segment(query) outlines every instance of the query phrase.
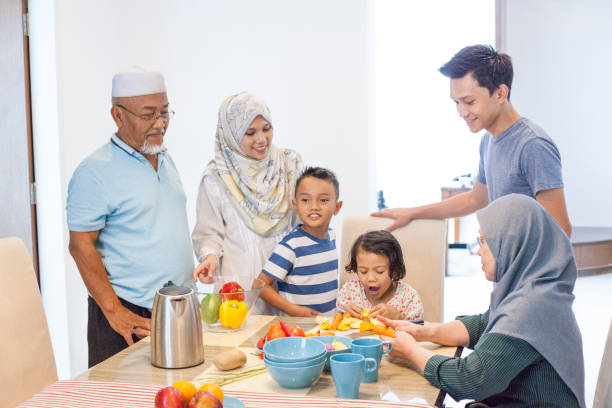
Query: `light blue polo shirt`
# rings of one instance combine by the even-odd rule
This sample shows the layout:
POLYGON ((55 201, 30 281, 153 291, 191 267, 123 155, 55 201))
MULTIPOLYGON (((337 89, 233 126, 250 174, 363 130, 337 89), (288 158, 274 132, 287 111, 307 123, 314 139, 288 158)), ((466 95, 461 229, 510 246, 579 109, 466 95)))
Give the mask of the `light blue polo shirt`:
POLYGON ((186 198, 178 172, 169 154, 165 151, 158 154, 158 172, 154 169, 144 156, 113 135, 110 141, 84 160, 75 170, 68 187, 67 208, 68 230, 81 232, 100 231, 95 245, 105 267, 111 284, 117 296, 139 306, 151 309, 156 291, 170 280, 179 285, 191 278, 194 264, 186 212, 186 198))

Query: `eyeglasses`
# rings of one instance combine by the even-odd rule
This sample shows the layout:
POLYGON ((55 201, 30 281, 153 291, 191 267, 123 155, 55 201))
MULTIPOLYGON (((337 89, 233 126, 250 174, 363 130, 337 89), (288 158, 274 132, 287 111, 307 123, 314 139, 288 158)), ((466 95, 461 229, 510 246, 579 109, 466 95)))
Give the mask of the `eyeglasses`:
POLYGON ((484 239, 482 239, 480 235, 477 235, 477 237, 476 241, 478 245, 478 247, 481 247, 483 245, 484 239))
POLYGON ((167 122, 174 116, 175 112, 171 110, 164 112, 160 112, 157 116, 155 113, 145 114, 138 114, 133 112, 122 105, 117 104, 118 107, 137 117, 146 122, 157 121, 160 117, 163 121, 167 122))

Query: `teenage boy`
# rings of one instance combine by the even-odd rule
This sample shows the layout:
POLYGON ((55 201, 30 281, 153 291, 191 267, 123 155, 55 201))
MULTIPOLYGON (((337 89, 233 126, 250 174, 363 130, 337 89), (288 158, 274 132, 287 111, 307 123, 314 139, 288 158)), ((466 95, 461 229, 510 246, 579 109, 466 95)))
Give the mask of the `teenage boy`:
POLYGON ((266 284, 261 293, 261 298, 274 307, 290 316, 313 316, 333 310, 336 306, 338 283, 338 259, 334 232, 329 227, 332 216, 337 215, 342 205, 342 201, 338 201, 339 195, 339 184, 337 178, 331 171, 318 167, 307 167, 296 181, 295 197, 292 201, 293 206, 302 223, 279 242, 259 276, 266 284), (276 282, 277 290, 273 289, 276 282))
POLYGON ((408 224, 415 218, 438 219, 465 216, 482 208, 499 197, 512 193, 520 193, 534 198, 547 209, 570 237, 571 227, 566 207, 563 186, 560 154, 555 144, 543 129, 518 113, 510 102, 510 93, 513 77, 513 70, 510 57, 496 51, 493 47, 485 45, 476 45, 463 48, 438 70, 450 80, 450 96, 457 106, 458 112, 473 133, 486 129, 480 145, 480 160, 478 174, 472 190, 444 201, 419 207, 392 209, 371 214, 375 216, 394 218, 394 223, 386 229, 390 231, 408 224))

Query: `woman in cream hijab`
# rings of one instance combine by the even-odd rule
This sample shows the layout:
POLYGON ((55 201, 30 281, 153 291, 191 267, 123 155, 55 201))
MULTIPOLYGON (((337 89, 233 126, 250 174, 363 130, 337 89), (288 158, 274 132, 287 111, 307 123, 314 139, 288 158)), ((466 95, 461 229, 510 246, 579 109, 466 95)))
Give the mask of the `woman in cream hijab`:
POLYGON ((194 280, 199 279, 203 282, 211 282, 213 274, 258 276, 265 262, 279 240, 296 226, 298 220, 291 206, 295 181, 301 169, 301 158, 295 151, 276 147, 272 144, 273 132, 271 117, 268 107, 252 94, 243 92, 224 99, 220 107, 215 144, 215 157, 205 169, 199 189, 196 209, 197 221, 192 236, 193 249, 200 263, 193 273, 194 280))
POLYGON ((481 407, 501 406, 506 407, 584 407, 584 368, 582 339, 572 307, 574 296, 572 292, 577 275, 577 270, 570 241, 555 219, 536 200, 523 195, 511 194, 498 199, 477 213, 480 226, 479 251, 485 278, 495 283, 490 299, 489 309, 482 315, 460 316, 455 321, 438 325, 419 326, 406 322, 380 319, 397 330, 390 355, 400 356, 410 361, 431 384, 448 392, 455 400, 472 399, 477 401, 466 406, 481 407), (416 341, 431 341, 439 344, 467 346, 475 351, 463 358, 451 358, 435 354, 419 345, 416 341))

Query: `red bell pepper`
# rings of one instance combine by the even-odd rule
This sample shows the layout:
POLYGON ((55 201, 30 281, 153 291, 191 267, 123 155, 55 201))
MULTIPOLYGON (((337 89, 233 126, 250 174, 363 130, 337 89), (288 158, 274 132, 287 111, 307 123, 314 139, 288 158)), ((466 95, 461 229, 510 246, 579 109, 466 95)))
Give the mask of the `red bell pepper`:
POLYGON ((283 331, 287 337, 293 337, 294 335, 289 329, 287 325, 282 321, 279 321, 280 326, 283 331))

